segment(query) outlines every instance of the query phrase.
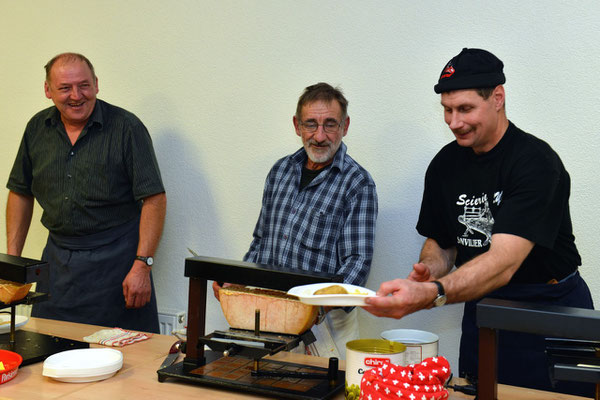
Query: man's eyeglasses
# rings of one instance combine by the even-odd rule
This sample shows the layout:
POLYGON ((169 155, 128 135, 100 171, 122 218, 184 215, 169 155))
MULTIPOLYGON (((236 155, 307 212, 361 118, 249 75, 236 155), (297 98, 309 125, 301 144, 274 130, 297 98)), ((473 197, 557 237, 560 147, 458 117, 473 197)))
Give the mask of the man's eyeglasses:
POLYGON ((300 122, 299 124, 302 130, 308 133, 312 133, 316 132, 319 126, 323 127, 324 132, 329 133, 337 133, 338 129, 341 127, 342 123, 334 120, 326 120, 323 124, 319 124, 313 121, 304 122, 300 122))

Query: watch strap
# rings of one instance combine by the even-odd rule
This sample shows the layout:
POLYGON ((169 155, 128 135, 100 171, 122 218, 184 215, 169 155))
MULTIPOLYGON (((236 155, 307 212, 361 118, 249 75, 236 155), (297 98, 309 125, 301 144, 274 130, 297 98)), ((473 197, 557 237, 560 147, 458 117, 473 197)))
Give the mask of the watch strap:
POLYGON ((445 296, 445 290, 441 282, 437 281, 432 281, 432 283, 436 284, 436 285, 438 289, 438 296, 445 296))
POLYGON ((149 267, 151 267, 153 264, 153 258, 152 256, 148 256, 148 257, 136 255, 135 259, 138 260, 142 261, 149 267))
POLYGON ((439 307, 445 305, 447 301, 447 299, 443 285, 438 281, 431 281, 437 286, 438 292, 438 293, 436 297, 433 301, 433 306, 435 307, 439 307))

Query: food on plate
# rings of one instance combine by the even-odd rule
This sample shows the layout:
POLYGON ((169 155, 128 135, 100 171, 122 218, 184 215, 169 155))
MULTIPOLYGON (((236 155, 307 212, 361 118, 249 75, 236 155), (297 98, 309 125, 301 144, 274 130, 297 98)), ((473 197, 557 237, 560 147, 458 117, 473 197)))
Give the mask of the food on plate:
POLYGON ((9 303, 20 300, 28 294, 31 287, 33 283, 23 284, 19 283, 0 279, 0 301, 4 303, 9 303))
POLYGON ((332 285, 317 290, 312 294, 316 295, 337 294, 348 294, 348 291, 343 287, 339 285, 332 285))
POLYGON ((264 331, 288 334, 299 334, 304 332, 314 324, 318 311, 318 307, 301 303, 298 298, 281 291, 266 289, 230 286, 219 289, 220 303, 225 317, 232 328, 254 330, 255 324, 255 310, 260 309, 260 330, 264 331))
POLYGON ((339 294, 346 295, 344 294, 353 295, 367 295, 370 293, 362 291, 357 288, 347 289, 340 285, 329 285, 331 286, 324 287, 315 291, 312 295, 332 295, 339 294))

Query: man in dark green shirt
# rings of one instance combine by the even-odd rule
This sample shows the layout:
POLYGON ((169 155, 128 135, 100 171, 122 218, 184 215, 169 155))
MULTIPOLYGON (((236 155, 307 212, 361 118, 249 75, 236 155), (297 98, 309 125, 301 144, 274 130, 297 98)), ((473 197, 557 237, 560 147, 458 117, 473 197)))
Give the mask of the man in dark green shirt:
POLYGON ((82 54, 64 53, 53 58, 46 66, 45 94, 55 105, 38 113, 28 122, 7 186, 10 191, 7 204, 7 252, 13 255, 21 255, 31 220, 35 198, 43 208, 42 223, 49 231, 49 238, 42 258, 50 263, 50 282, 39 282, 37 290, 50 292, 50 300, 35 305, 32 315, 41 317, 148 331, 158 332, 157 309, 151 274, 152 258, 159 242, 166 210, 166 197, 150 136, 142 122, 130 112, 97 99, 98 81, 91 63, 82 54))

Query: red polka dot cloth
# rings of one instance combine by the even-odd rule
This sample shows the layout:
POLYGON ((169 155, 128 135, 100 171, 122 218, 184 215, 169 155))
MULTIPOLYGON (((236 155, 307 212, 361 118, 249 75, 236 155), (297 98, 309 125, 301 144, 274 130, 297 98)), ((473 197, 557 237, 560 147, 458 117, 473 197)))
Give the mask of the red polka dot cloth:
POLYGON ((443 387, 451 374, 449 363, 444 357, 431 357, 424 360, 419 364, 411 364, 407 366, 400 366, 386 362, 383 366, 371 369, 364 373, 361 383, 361 389, 360 400, 396 400, 400 399, 415 400, 442 400, 448 398, 448 391, 443 387))

